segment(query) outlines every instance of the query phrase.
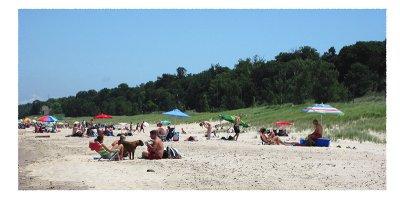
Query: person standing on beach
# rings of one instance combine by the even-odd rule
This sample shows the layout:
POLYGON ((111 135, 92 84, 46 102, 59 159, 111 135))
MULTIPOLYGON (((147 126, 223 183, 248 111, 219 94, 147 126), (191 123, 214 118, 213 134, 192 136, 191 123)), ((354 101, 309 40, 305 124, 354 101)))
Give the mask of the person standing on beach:
POLYGON ((134 130, 139 131, 140 125, 138 122, 136 125, 136 129, 134 130))
POLYGON ((310 146, 314 146, 315 144, 315 140, 319 138, 322 138, 323 130, 322 126, 318 123, 318 120, 314 119, 313 122, 314 127, 315 125, 315 129, 313 133, 309 135, 308 136, 308 141, 307 145, 310 146))
POLYGON ((242 116, 243 115, 239 115, 235 117, 234 124, 234 133, 235 131, 234 139, 237 141, 240 131, 240 124, 242 116))
POLYGON ((139 134, 142 130, 144 134, 145 133, 144 128, 144 121, 143 121, 140 126, 140 129, 139 134))
MULTIPOLYGON (((212 126, 210 122, 206 121, 202 122, 199 124, 202 128, 203 127, 207 129, 207 140, 211 139, 210 138, 211 130, 212 130, 212 126)), ((214 134, 215 136, 215 133, 214 134)))

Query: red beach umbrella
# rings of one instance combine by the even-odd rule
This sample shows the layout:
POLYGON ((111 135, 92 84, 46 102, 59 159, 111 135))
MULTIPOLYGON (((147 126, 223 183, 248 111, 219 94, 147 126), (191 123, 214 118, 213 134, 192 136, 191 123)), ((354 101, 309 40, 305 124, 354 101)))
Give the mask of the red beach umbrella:
POLYGON ((95 115, 94 119, 105 119, 106 118, 111 119, 112 117, 112 116, 105 114, 100 114, 96 116, 95 115))

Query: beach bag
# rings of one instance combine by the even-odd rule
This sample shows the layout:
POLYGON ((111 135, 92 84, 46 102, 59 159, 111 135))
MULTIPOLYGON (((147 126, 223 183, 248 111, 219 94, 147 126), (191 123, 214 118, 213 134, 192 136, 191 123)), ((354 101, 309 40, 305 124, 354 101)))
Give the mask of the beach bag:
POLYGON ((174 148, 169 146, 166 148, 167 156, 170 159, 181 159, 182 157, 181 155, 176 148, 174 148))

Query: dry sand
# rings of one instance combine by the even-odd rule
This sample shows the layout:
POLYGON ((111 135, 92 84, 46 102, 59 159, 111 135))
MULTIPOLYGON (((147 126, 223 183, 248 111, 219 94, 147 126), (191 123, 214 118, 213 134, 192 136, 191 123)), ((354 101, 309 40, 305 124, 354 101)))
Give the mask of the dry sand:
MULTIPOLYGON (((276 146, 262 145, 256 132, 251 130, 241 134, 238 141, 226 141, 215 138, 207 141, 204 136, 205 131, 196 124, 178 125, 179 131, 182 127, 191 134, 182 134, 179 142, 166 142, 165 145, 171 145, 179 150, 183 154, 183 159, 144 160, 138 158, 146 148, 142 146, 137 148, 134 160, 115 161, 97 161, 92 158, 98 154, 88 149, 88 142, 93 141, 94 137, 64 137, 72 132, 69 128, 57 133, 34 134, 31 130, 19 130, 19 189, 23 190, 72 189, 109 189, 160 190, 164 189, 181 190, 195 189, 202 190, 280 190, 303 189, 309 190, 334 189, 363 189, 386 190, 386 145, 345 141, 332 142, 330 147, 310 147, 276 146), (190 135, 198 137, 199 141, 195 142, 182 141, 190 135), (50 135, 50 138, 34 138, 42 135, 50 135), (146 172, 149 168, 156 172, 146 172)), ((127 140, 149 140, 148 131, 154 127, 146 128, 146 133, 136 134, 127 137, 127 140)), ((306 136, 306 133, 295 133, 282 140, 298 140, 298 136, 306 136)), ((104 143, 109 144, 120 137, 105 137, 104 143)), ((219 133, 219 137, 226 136, 226 133, 219 133)))

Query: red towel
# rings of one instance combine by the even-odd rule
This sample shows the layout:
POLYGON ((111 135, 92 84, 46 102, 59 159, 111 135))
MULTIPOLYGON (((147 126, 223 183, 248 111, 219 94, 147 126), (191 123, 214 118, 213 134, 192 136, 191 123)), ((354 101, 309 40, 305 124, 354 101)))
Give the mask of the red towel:
POLYGON ((98 152, 101 148, 102 147, 101 144, 100 144, 96 142, 89 142, 89 147, 90 149, 95 151, 98 152))

